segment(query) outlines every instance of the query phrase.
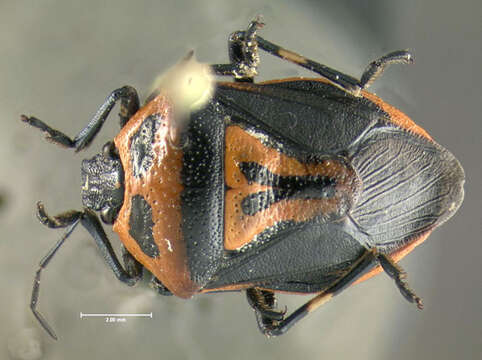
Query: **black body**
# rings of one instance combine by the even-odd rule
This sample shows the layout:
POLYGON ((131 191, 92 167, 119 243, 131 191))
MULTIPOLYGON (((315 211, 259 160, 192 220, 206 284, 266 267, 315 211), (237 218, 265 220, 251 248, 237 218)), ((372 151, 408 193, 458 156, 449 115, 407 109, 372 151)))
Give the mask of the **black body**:
POLYGON ((216 289, 229 285, 247 283, 268 289, 301 292, 316 292, 325 289, 355 262, 368 249, 375 248, 381 252, 389 254, 438 225, 453 214, 464 194, 459 180, 464 177, 462 170, 454 156, 434 142, 397 126, 390 119, 390 115, 368 99, 351 95, 329 84, 314 80, 290 80, 268 84, 252 84, 244 91, 220 84, 211 103, 206 108, 192 115, 185 137, 192 139, 185 157, 185 169, 194 169, 195 173, 185 173, 192 181, 185 183, 186 188, 183 203, 184 232, 188 247, 188 259, 192 277, 206 288, 216 289), (354 167, 363 185, 357 200, 348 214, 330 222, 316 220, 305 223, 288 222, 269 229, 244 251, 223 252, 223 209, 222 164, 224 156, 223 130, 231 124, 238 124, 248 131, 252 129, 264 134, 267 145, 307 163, 323 157, 341 157, 354 167), (192 157, 191 152, 199 155, 192 157))

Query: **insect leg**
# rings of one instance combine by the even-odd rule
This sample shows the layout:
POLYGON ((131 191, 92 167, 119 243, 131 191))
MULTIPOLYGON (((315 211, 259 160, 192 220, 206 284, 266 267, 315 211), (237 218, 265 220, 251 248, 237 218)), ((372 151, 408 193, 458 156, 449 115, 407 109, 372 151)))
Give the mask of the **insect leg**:
POLYGON ((137 272, 137 267, 130 264, 125 270, 120 263, 104 230, 99 220, 94 212, 88 209, 84 209, 83 215, 81 219, 82 224, 94 239, 98 247, 100 252, 118 279, 129 286, 133 286, 141 277, 141 272, 137 272))
POLYGON ((171 291, 166 287, 162 283, 162 282, 153 275, 149 283, 149 286, 153 289, 159 294, 165 296, 171 296, 173 295, 171 291))
POLYGON ((360 88, 358 79, 342 73, 325 65, 319 63, 309 59, 290 50, 285 49, 259 36, 256 36, 258 47, 270 54, 298 65, 320 75, 328 80, 335 85, 350 93, 355 94, 359 92, 360 88))
MULTIPOLYGON (((39 267, 37 271, 35 276, 34 281, 30 303, 30 307, 32 312, 41 325, 52 338, 56 340, 58 339, 53 329, 37 309, 38 302, 40 289, 40 285, 41 273, 43 269, 45 269, 53 257, 61 246, 70 235, 78 224, 80 220, 82 213, 77 212, 77 217, 70 217, 70 226, 60 239, 48 252, 42 259, 39 264, 39 267)), ((63 226, 56 226, 59 227, 65 227, 69 226, 66 221, 63 226)), ((61 219, 63 217, 53 217, 57 219, 61 219)), ((45 214, 47 218, 54 219, 49 217, 45 214)))
POLYGON ((246 292, 248 302, 255 312, 255 314, 258 325, 259 330, 263 333, 265 333, 266 329, 271 328, 277 322, 282 320, 286 312, 286 308, 284 311, 275 310, 276 301, 274 292, 257 288, 248 288, 246 292))
POLYGON ((382 253, 378 253, 377 258, 380 264, 384 270, 395 282, 402 295, 410 302, 415 303, 419 309, 423 309, 422 299, 416 295, 414 291, 410 289, 406 281, 405 280, 406 276, 406 272, 387 255, 382 253))
POLYGON ((388 65, 399 63, 408 64, 413 63, 413 56, 408 50, 400 50, 392 52, 370 63, 362 75, 361 80, 342 73, 325 65, 319 63, 304 57, 292 51, 285 49, 258 36, 256 36, 259 48, 273 55, 301 66, 320 75, 328 80, 335 85, 356 96, 358 96, 361 90, 369 87, 383 72, 388 65))
POLYGON ((144 268, 142 264, 135 259, 133 255, 128 252, 124 245, 121 245, 121 248, 122 258, 125 270, 129 275, 131 277, 135 279, 135 282, 138 282, 142 277, 144 268))
POLYGON ((79 222, 87 229, 97 244, 102 255, 118 279, 130 286, 134 285, 142 276, 142 268, 140 264, 134 263, 128 258, 130 256, 124 256, 125 270, 121 265, 95 213, 87 209, 83 212, 73 210, 65 212, 55 216, 51 216, 47 214, 42 203, 38 201, 37 206, 37 216, 43 225, 53 228, 59 228, 68 227, 68 229, 57 243, 48 252, 39 263, 39 268, 36 273, 31 297, 30 306, 33 313, 36 318, 51 337, 56 340, 58 339, 53 329, 37 309, 40 289, 40 280, 42 270, 46 268, 49 263, 58 250, 75 229, 79 222))
POLYGON ((359 82, 360 88, 365 89, 369 87, 383 72, 389 65, 394 64, 412 64, 414 60, 413 55, 409 51, 405 50, 399 50, 387 54, 383 56, 378 59, 373 61, 368 65, 363 74, 359 82))
POLYGON ((268 336, 278 336, 283 334, 289 330, 293 325, 310 313, 328 301, 344 289, 349 286, 377 263, 376 250, 368 250, 359 258, 357 262, 352 265, 351 269, 329 287, 307 302, 292 313, 286 318, 280 321, 272 321, 267 323, 265 327, 260 327, 261 332, 268 336))
POLYGON ((211 66, 215 74, 221 76, 225 75, 234 77, 236 81, 252 82, 255 75, 257 75, 257 67, 259 64, 259 59, 258 48, 256 38, 256 31, 264 25, 261 18, 259 16, 249 23, 247 30, 243 31, 238 31, 231 34, 228 41, 230 64, 215 64, 211 66))
POLYGON ((139 101, 137 93, 135 89, 129 86, 125 86, 114 91, 109 95, 96 113, 86 127, 82 129, 76 137, 72 139, 63 133, 50 127, 42 121, 34 117, 21 116, 21 120, 45 132, 47 140, 59 145, 70 148, 75 148, 76 153, 77 152, 87 147, 95 137, 101 128, 107 117, 117 101, 121 100, 121 106, 119 115, 121 128, 128 120, 139 108, 139 101))
POLYGON ((51 216, 46 213, 43 203, 39 201, 37 204, 37 217, 40 222, 44 225, 50 228, 63 228, 68 226, 79 220, 83 213, 79 211, 74 210, 70 210, 54 216, 51 216))

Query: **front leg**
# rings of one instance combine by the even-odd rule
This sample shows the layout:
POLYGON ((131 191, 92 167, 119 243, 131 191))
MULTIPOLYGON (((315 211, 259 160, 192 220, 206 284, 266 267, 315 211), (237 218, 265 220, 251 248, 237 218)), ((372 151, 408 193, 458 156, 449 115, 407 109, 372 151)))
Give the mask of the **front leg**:
POLYGON ((70 236, 80 222, 93 238, 97 245, 101 254, 118 279, 127 285, 132 286, 139 281, 142 275, 142 266, 130 255, 125 250, 123 254, 124 264, 123 268, 115 253, 110 242, 105 233, 100 222, 94 212, 86 208, 83 212, 73 210, 65 212, 55 216, 49 216, 40 202, 37 205, 37 216, 42 224, 51 228, 67 228, 60 240, 50 249, 40 262, 34 280, 30 303, 30 307, 33 314, 42 326, 53 339, 57 340, 57 336, 54 331, 37 308, 40 292, 40 284, 42 271, 46 268, 52 259, 60 248, 70 236))
POLYGON ((76 152, 84 149, 90 144, 98 133, 115 104, 120 100, 121 106, 119 115, 121 127, 136 113, 139 107, 139 101, 137 93, 135 89, 129 86, 125 86, 112 92, 106 99, 89 123, 73 139, 61 132, 52 128, 42 121, 34 117, 29 117, 21 114, 21 120, 26 123, 43 131, 46 135, 47 140, 64 147, 71 148, 75 148, 76 152))

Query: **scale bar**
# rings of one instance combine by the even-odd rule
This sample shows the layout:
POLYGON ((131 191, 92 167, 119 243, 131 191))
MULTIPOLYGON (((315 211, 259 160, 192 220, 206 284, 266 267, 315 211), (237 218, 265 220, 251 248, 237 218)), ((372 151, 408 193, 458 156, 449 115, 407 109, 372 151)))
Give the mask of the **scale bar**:
POLYGON ((129 313, 125 314, 117 313, 89 313, 84 313, 80 312, 80 317, 81 319, 85 317, 147 317, 152 318, 153 316, 153 312, 144 314, 138 313, 129 313))

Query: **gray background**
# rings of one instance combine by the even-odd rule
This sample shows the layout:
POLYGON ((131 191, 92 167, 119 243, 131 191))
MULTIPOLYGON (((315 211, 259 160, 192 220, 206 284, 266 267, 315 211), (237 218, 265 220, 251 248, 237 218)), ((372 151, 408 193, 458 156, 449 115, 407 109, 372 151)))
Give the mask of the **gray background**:
MULTIPOLYGON (((446 1, 225 1, 62 1, 1 1, 0 6, 0 199, 0 358, 91 359, 246 359, 337 358, 368 359, 481 359, 482 350, 481 179, 482 49, 482 4, 480 0, 446 1), (34 320, 28 305, 36 264, 62 233, 43 228, 34 217, 34 203, 41 198, 52 213, 80 206, 80 160, 91 156, 117 132, 117 120, 113 117, 88 151, 77 154, 46 143, 39 133, 18 121, 20 113, 35 115, 73 136, 81 129, 111 90, 125 84, 134 85, 144 97, 154 78, 193 48, 202 62, 226 62, 226 38, 231 31, 243 28, 258 12, 264 15, 267 24, 261 35, 284 46, 358 77, 369 61, 393 49, 411 48, 417 60, 413 66, 393 66, 371 89, 404 111, 458 157, 467 172, 466 200, 457 214, 401 263, 409 275, 410 283, 427 305, 422 313, 402 299, 391 280, 383 275, 348 290, 281 338, 267 339, 258 333, 253 316, 242 294, 202 295, 189 301, 155 296, 143 283, 132 290, 117 282, 96 252, 89 235, 79 227, 43 275, 40 308, 60 336, 58 343, 50 340, 34 320), (125 324, 105 324, 104 319, 79 319, 79 312, 154 312, 154 319, 131 319, 125 324)), ((263 55, 259 80, 309 74, 296 67, 263 55)), ((283 295, 280 302, 292 309, 309 298, 283 295)))

